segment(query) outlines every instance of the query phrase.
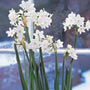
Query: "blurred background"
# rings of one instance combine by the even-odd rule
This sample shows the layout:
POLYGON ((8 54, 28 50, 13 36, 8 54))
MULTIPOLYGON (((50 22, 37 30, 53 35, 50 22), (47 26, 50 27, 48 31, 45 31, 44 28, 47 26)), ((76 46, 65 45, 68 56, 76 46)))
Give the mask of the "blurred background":
MULTIPOLYGON (((15 59, 15 53, 12 51, 7 51, 8 48, 11 48, 12 45, 11 44, 12 39, 7 37, 6 32, 10 26, 9 22, 8 15, 10 9, 13 8, 17 11, 18 11, 19 7, 18 5, 21 3, 21 0, 0 0, 0 90, 22 90, 20 84, 18 73, 18 71, 15 59), (5 50, 6 48, 6 52, 5 50)), ((66 32, 64 32, 62 23, 70 12, 72 11, 78 14, 78 12, 81 16, 85 17, 86 20, 90 20, 90 0, 34 0, 35 6, 37 10, 38 11, 43 8, 45 8, 45 10, 51 13, 53 13, 52 21, 53 21, 51 26, 48 29, 44 30, 45 34, 53 35, 55 39, 60 39, 65 42, 64 46, 65 48, 68 43, 70 44, 73 44, 74 38, 74 34, 73 30, 70 30, 66 32)), ((73 90, 90 90, 90 53, 86 53, 80 54, 79 52, 78 56, 79 56, 78 60, 74 62, 73 69, 73 90)), ((51 56, 45 55, 45 65, 48 79, 49 83, 50 90, 54 90, 52 85, 53 83, 54 77, 53 72, 54 74, 54 55, 52 54, 51 56)), ((90 48, 90 31, 87 32, 81 35, 79 35, 77 42, 77 48, 85 49, 89 50, 90 48)), ((58 54, 59 64, 59 68, 61 71, 62 64, 62 60, 63 54, 58 54)), ((67 58, 66 66, 68 67, 70 60, 70 58, 67 58)), ((21 55, 22 62, 22 66, 23 68, 23 64, 22 53, 21 55)), ((42 30, 39 26, 38 28, 41 30, 42 30)), ((61 82, 61 79, 60 80, 61 82)))
MULTIPOLYGON (((90 18, 90 0, 83 0, 85 1, 81 0, 34 0, 35 6, 37 9, 38 12, 41 8, 46 8, 44 9, 51 13, 53 13, 53 18, 52 16, 53 21, 51 26, 46 30, 44 30, 45 32, 45 34, 53 35, 55 39, 59 39, 58 38, 64 41, 65 41, 65 46, 68 43, 72 44, 73 42, 73 36, 74 34, 72 30, 68 31, 69 32, 65 32, 64 33, 63 28, 62 22, 64 21, 68 14, 69 13, 72 11, 76 13, 78 13, 82 16, 85 17, 86 20, 89 20, 90 18)), ((10 9, 13 8, 16 10, 18 10, 19 7, 18 6, 21 2, 21 0, 0 0, 0 42, 2 42, 11 40, 11 38, 7 38, 7 36, 5 32, 7 29, 8 31, 9 26, 10 26, 9 22, 8 15, 10 9)), ((89 41, 90 35, 90 31, 86 33, 79 36, 77 43, 77 47, 80 48, 90 48, 90 39, 89 41)))

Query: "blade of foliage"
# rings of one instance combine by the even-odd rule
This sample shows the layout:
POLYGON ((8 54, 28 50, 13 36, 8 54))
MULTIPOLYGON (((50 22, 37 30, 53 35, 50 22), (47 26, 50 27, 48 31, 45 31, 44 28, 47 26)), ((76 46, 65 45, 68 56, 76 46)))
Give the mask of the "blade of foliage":
POLYGON ((71 83, 71 78, 72 68, 73 58, 70 63, 69 71, 68 78, 68 85, 67 86, 68 90, 70 90, 71 86, 70 87, 71 83))
POLYGON ((28 30, 28 27, 27 26, 25 27, 26 35, 28 43, 30 43, 30 38, 28 30))
POLYGON ((15 54, 16 52, 16 58, 18 66, 20 78, 22 86, 22 89, 24 90, 28 90, 27 86, 25 82, 22 70, 20 62, 19 53, 18 53, 16 45, 14 43, 15 54))
POLYGON ((42 89, 44 90, 45 86, 45 82, 43 73, 41 63, 39 64, 40 66, 40 73, 41 77, 42 89))
POLYGON ((36 64, 35 55, 34 57, 34 52, 32 51, 30 51, 32 58, 32 62, 35 72, 36 81, 37 85, 37 88, 39 88, 39 90, 43 90, 41 84, 41 82, 39 72, 38 65, 36 64))
POLYGON ((23 52, 24 60, 24 65, 25 77, 25 81, 28 88, 28 84, 27 81, 28 83, 27 76, 27 67, 25 57, 24 53, 23 52))
POLYGON ((29 63, 29 90, 34 90, 34 88, 35 78, 33 69, 31 59, 29 57, 25 47, 23 47, 28 61, 29 63))
POLYGON ((45 84, 46 90, 50 90, 49 89, 47 78, 44 66, 43 57, 42 53, 42 49, 40 48, 39 52, 40 50, 40 57, 42 69, 45 81, 45 84))
POLYGON ((54 90, 59 90, 59 73, 58 68, 57 55, 57 50, 55 50, 55 79, 54 86, 54 90))
POLYGON ((54 88, 54 90, 59 90, 59 71, 57 71, 57 73, 55 77, 54 88))
POLYGON ((70 90, 72 90, 72 77, 71 79, 71 83, 70 87, 71 85, 70 90))
POLYGON ((37 65, 36 66, 36 73, 37 85, 39 86, 36 86, 40 88, 37 90, 45 90, 41 88, 43 87, 42 86, 40 76, 39 69, 37 65))
POLYGON ((64 90, 65 78, 64 77, 65 65, 66 53, 64 55, 62 68, 62 90, 64 90))
POLYGON ((29 90, 34 90, 34 87, 35 77, 34 73, 32 69, 31 63, 29 63, 29 90))

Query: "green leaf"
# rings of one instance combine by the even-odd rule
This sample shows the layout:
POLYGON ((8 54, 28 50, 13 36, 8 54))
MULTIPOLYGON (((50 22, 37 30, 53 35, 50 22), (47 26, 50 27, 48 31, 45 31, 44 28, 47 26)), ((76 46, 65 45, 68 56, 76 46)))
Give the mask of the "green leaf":
POLYGON ((62 72, 62 90, 64 90, 65 80, 64 76, 65 66, 65 61, 67 54, 68 53, 65 53, 63 59, 62 72))
POLYGON ((37 83, 38 87, 37 85, 38 89, 39 90, 45 90, 41 88, 43 88, 41 82, 39 70, 37 63, 36 65, 36 75, 37 83))
POLYGON ((68 90, 67 87, 68 82, 69 84, 68 79, 68 71, 69 73, 68 68, 66 68, 65 79, 65 88, 63 89, 68 90))
POLYGON ((57 71, 57 73, 55 77, 54 88, 54 90, 59 90, 59 71, 57 71))
POLYGON ((68 82, 67 86, 68 90, 70 90, 71 86, 71 76, 72 70, 73 58, 70 63, 68 76, 68 82))
POLYGON ((40 55, 41 65, 44 77, 45 81, 45 84, 46 90, 50 90, 49 89, 47 78, 44 66, 43 57, 42 53, 42 49, 41 48, 39 49, 40 55))
POLYGON ((20 78, 22 86, 22 89, 24 90, 28 90, 26 83, 24 79, 24 78, 21 66, 20 62, 19 53, 18 53, 16 45, 14 43, 15 54, 16 52, 16 58, 18 66, 20 78))
POLYGON ((28 27, 27 26, 25 27, 26 35, 28 43, 30 43, 30 38, 28 30, 28 27))
POLYGON ((31 63, 29 63, 29 90, 34 90, 34 86, 35 84, 34 85, 35 80, 35 76, 33 71, 32 68, 31 63))
POLYGON ((28 88, 28 84, 27 81, 28 83, 27 76, 27 67, 25 57, 24 53, 23 52, 24 60, 24 65, 25 77, 25 81, 28 88))
POLYGON ((59 74, 58 67, 57 54, 57 49, 55 47, 55 77, 54 86, 54 90, 59 90, 59 74))

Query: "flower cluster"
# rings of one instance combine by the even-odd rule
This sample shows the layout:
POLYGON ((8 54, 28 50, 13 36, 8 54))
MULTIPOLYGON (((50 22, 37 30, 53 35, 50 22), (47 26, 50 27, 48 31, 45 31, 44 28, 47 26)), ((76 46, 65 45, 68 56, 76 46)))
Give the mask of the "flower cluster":
MULTIPOLYGON (((36 30, 36 33, 33 34, 34 39, 31 39, 31 42, 28 44, 27 45, 28 49, 32 49, 34 52, 38 52, 39 48, 42 48, 43 53, 49 53, 49 54, 53 52, 54 48, 53 50, 53 42, 54 44, 53 40, 53 36, 47 35, 45 36, 43 32, 43 31, 36 30)), ((63 42, 60 40, 58 40, 54 43, 56 43, 57 48, 59 48, 63 47, 63 42)))
POLYGON ((52 18, 52 14, 50 14, 43 9, 44 10, 39 10, 41 11, 37 13, 37 17, 38 17, 35 22, 35 23, 37 26, 41 26, 41 28, 45 28, 44 29, 49 27, 51 25, 52 21, 51 16, 52 18))
POLYGON ((12 29, 10 27, 8 32, 7 30, 6 32, 8 35, 8 37, 15 37, 15 41, 18 43, 22 41, 23 40, 25 40, 25 34, 24 36, 25 32, 24 27, 20 25, 17 26, 12 29))
MULTIPOLYGON (((31 26, 31 22, 32 22, 36 25, 34 26, 40 26, 40 27, 45 29, 46 28, 47 28, 51 25, 52 21, 51 16, 52 18, 52 14, 51 14, 47 12, 43 9, 44 10, 40 10, 40 12, 36 12, 36 8, 34 6, 34 2, 33 4, 30 0, 26 1, 22 0, 21 4, 19 5, 20 9, 19 12, 15 12, 14 8, 13 10, 12 8, 9 12, 8 18, 9 17, 10 23, 13 27, 8 29, 10 30, 5 32, 8 34, 8 37, 15 37, 15 41, 18 43, 25 39, 25 34, 24 36, 25 32, 25 27, 28 27, 29 30, 27 31, 31 33, 32 32, 34 31, 31 31, 30 26, 31 26)), ((29 36, 32 37, 32 35, 29 36)), ((33 41, 32 39, 31 41, 33 41)))
POLYGON ((77 31, 81 34, 85 32, 86 30, 89 31, 90 29, 90 21, 89 20, 85 22, 85 18, 80 16, 79 14, 76 15, 75 13, 71 12, 68 16, 68 18, 66 18, 64 24, 63 22, 64 28, 64 30, 67 31, 68 29, 75 28, 79 30, 77 31))
MULTIPOLYGON (((53 40, 53 36, 48 35, 44 35, 44 32, 36 29, 34 33, 33 32, 31 37, 30 35, 30 43, 27 43, 26 39, 25 38, 27 33, 25 29, 27 27, 29 35, 32 31, 29 30, 30 25, 31 21, 33 22, 35 26, 39 26, 44 29, 49 27, 51 25, 52 21, 51 16, 52 18, 52 14, 51 14, 47 12, 43 9, 42 9, 38 12, 36 12, 36 8, 34 6, 34 2, 33 4, 30 0, 26 1, 22 0, 21 4, 19 5, 20 9, 19 12, 15 12, 14 8, 13 10, 12 8, 9 12, 8 18, 9 16, 10 22, 10 23, 13 27, 8 29, 10 30, 5 32, 8 34, 8 37, 14 37, 15 39, 15 43, 18 43, 16 44, 21 45, 23 41, 25 45, 27 50, 31 50, 30 49, 35 52, 38 52, 41 47, 44 54, 45 53, 49 53, 49 54, 53 52, 54 51, 56 50, 54 49, 59 49, 63 47, 63 42, 60 40, 56 40, 58 41, 53 40)), ((65 31, 68 29, 70 29, 74 27, 76 27, 77 28, 79 33, 85 32, 86 28, 88 31, 90 28, 90 21, 85 22, 84 18, 79 15, 79 14, 77 15, 72 12, 70 12, 72 13, 68 15, 68 19, 67 17, 64 23, 63 23, 65 31)), ((69 46, 68 44, 67 49, 68 55, 72 57, 73 59, 77 59, 77 56, 75 51, 70 44, 69 46)))
POLYGON ((78 57, 74 48, 71 48, 73 47, 69 44, 68 43, 66 51, 70 57, 74 59, 75 60, 77 60, 77 56, 78 57))
POLYGON ((53 15, 47 12, 43 9, 40 10, 40 12, 36 12, 36 8, 34 6, 34 2, 33 4, 30 0, 26 1, 22 0, 22 3, 18 6, 22 9, 18 10, 20 11, 16 13, 14 9, 12 9, 9 11, 9 15, 8 16, 10 20, 10 24, 13 25, 20 24, 18 23, 23 24, 24 21, 24 24, 30 22, 30 21, 34 22, 37 26, 41 26, 40 27, 45 29, 46 28, 50 26, 52 22, 51 16, 52 18, 52 16, 53 15), (23 18, 24 15, 25 18, 23 18))

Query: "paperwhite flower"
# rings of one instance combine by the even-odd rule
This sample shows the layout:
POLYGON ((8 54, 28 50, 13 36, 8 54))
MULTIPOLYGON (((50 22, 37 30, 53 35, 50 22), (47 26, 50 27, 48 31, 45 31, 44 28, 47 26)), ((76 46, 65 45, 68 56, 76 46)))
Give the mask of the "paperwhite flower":
POLYGON ((40 41, 42 41, 45 37, 43 31, 36 30, 36 32, 32 35, 36 37, 35 38, 39 40, 40 41))
POLYGON ((75 60, 77 60, 78 57, 74 48, 71 48, 73 47, 69 44, 68 43, 66 52, 68 52, 69 56, 75 60))
POLYGON ((28 43, 28 48, 31 49, 35 52, 37 52, 40 47, 40 43, 41 44, 39 40, 35 39, 31 39, 31 41, 29 45, 28 43))
POLYGON ((48 41, 51 45, 53 42, 53 36, 48 35, 47 34, 45 39, 48 40, 48 41))
POLYGON ((8 16, 10 20, 10 24, 14 25, 16 23, 18 15, 17 17, 17 14, 14 9, 12 9, 9 11, 9 15, 8 16))
POLYGON ((71 49, 72 47, 69 43, 67 46, 67 50, 71 49))
POLYGON ((19 25, 18 25, 14 27, 13 30, 14 31, 15 31, 17 38, 15 38, 15 41, 18 43, 24 39, 25 39, 24 33, 25 33, 24 29, 25 28, 19 25))
POLYGON ((86 23, 86 24, 85 28, 87 29, 88 32, 90 29, 90 23, 89 19, 86 23))
POLYGON ((67 17, 64 23, 63 22, 64 28, 65 31, 68 29, 66 28, 71 29, 74 24, 75 26, 75 21, 76 13, 75 15, 72 11, 68 16, 68 19, 67 17))
POLYGON ((78 29, 78 32, 81 34, 85 32, 85 27, 84 26, 80 26, 78 29))
POLYGON ((63 23, 64 27, 64 31, 68 31, 67 30, 72 28, 72 26, 67 22, 65 22, 63 23))
POLYGON ((77 56, 75 50, 73 48, 68 51, 70 57, 74 59, 75 60, 77 60, 77 56))
POLYGON ((13 29, 16 31, 18 37, 22 37, 25 32, 24 29, 25 28, 19 25, 13 29))
POLYGON ((48 40, 44 40, 41 44, 42 52, 47 53, 49 51, 47 51, 49 47, 48 48, 49 44, 48 40))
POLYGON ((82 17, 78 14, 76 17, 75 22, 78 27, 82 26, 83 24, 84 26, 84 19, 85 21, 84 17, 82 17))
POLYGON ((80 16, 79 14, 75 15, 72 11, 68 16, 68 19, 67 17, 64 23, 63 22, 64 27, 64 31, 68 31, 66 30, 73 28, 77 28, 79 33, 81 33, 79 34, 85 33, 86 29, 87 29, 88 32, 90 28, 90 23, 89 19, 86 23, 85 20, 85 18, 80 16))
POLYGON ((44 10, 39 10, 41 11, 37 13, 38 15, 38 17, 36 21, 35 22, 36 25, 42 27, 40 28, 44 28, 44 29, 49 27, 51 25, 52 21, 51 16, 52 18, 52 14, 50 14, 43 9, 44 10))
POLYGON ((34 39, 33 40, 35 39, 36 40, 35 42, 37 41, 39 45, 36 45, 34 49, 34 45, 32 45, 33 47, 31 48, 35 52, 35 51, 38 51, 41 46, 42 50, 43 53, 47 53, 50 54, 53 51, 52 43, 53 43, 53 37, 49 35, 46 35, 46 37, 44 35, 43 31, 36 30, 36 32, 33 35, 34 36, 34 39), (33 48, 33 49, 32 48, 33 48))
POLYGON ((8 29, 10 30, 5 32, 8 34, 8 37, 13 37, 15 34, 15 30, 14 30, 10 28, 8 29))
POLYGON ((61 40, 57 40, 56 43, 57 48, 62 48, 63 46, 63 42, 61 40))
POLYGON ((70 23, 69 24, 70 26, 71 24, 71 26, 75 24, 75 20, 76 14, 75 15, 72 11, 68 16, 68 18, 66 18, 66 22, 70 23))
POLYGON ((26 18, 27 22, 31 22, 29 21, 35 22, 37 19, 37 13, 34 11, 29 11, 23 14, 27 17, 26 18))
POLYGON ((19 5, 23 10, 28 11, 32 11, 30 12, 35 11, 34 5, 35 4, 31 2, 31 0, 26 1, 22 0, 21 4, 19 5))
POLYGON ((30 0, 26 1, 22 1, 22 2, 19 6, 25 11, 27 12, 24 12, 24 14, 26 18, 27 22, 33 21, 33 22, 37 19, 37 15, 36 10, 34 6, 34 3, 30 2, 32 1, 30 0))

